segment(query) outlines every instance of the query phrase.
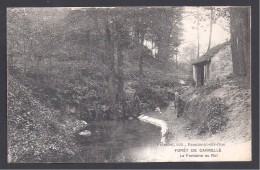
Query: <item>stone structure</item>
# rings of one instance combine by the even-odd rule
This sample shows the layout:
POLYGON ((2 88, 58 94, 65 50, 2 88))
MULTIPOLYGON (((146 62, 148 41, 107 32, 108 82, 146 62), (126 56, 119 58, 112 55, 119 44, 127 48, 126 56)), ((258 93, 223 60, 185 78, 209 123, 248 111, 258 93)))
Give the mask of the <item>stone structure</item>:
MULTIPOLYGON (((226 42, 215 46, 209 50, 192 64, 193 70, 193 80, 195 81, 195 85, 198 86, 202 86, 210 80, 212 76, 211 77, 211 72, 214 71, 216 71, 211 67, 214 66, 219 65, 223 64, 221 63, 230 60, 231 56, 226 56, 226 59, 222 59, 220 60, 218 59, 216 60, 212 58, 220 51, 226 48, 230 43, 230 41, 228 41, 226 42), (214 60, 216 63, 211 62, 214 60)), ((229 62, 228 65, 230 65, 229 62)))

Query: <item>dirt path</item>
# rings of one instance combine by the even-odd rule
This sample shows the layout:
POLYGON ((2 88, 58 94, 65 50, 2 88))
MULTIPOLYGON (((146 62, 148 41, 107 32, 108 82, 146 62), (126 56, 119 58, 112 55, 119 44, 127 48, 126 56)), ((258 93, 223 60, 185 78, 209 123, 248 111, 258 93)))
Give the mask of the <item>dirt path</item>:
POLYGON ((144 115, 146 115, 150 117, 163 120, 167 123, 169 132, 169 134, 167 142, 171 143, 172 141, 176 142, 177 141, 182 141, 192 139, 198 139, 202 137, 197 135, 197 131, 195 129, 191 129, 189 126, 189 121, 181 117, 177 118, 177 114, 175 111, 174 105, 173 102, 164 110, 162 110, 162 113, 156 112, 149 112, 144 115))
POLYGON ((228 107, 228 109, 225 114, 229 120, 227 126, 219 133, 213 134, 208 134, 198 135, 197 130, 189 126, 189 120, 182 118, 176 118, 177 115, 174 108, 173 102, 164 110, 162 110, 162 113, 156 112, 149 112, 144 115, 163 120, 168 124, 168 128, 170 133, 170 141, 180 141, 192 139, 196 140, 197 139, 210 140, 214 139, 218 141, 239 143, 237 142, 246 142, 251 140, 251 116, 250 109, 251 105, 250 96, 250 89, 243 87, 243 83, 236 83, 236 81, 243 81, 241 80, 226 80, 225 83, 221 87, 214 90, 208 95, 205 95, 204 98, 208 100, 213 97, 217 97, 222 98, 228 107))
MULTIPOLYGON (((155 162, 159 161, 160 162, 168 161, 170 162, 187 161, 222 161, 226 161, 251 160, 251 144, 249 140, 236 140, 228 138, 224 138, 223 136, 230 136, 230 129, 227 131, 213 135, 211 134, 198 135, 197 130, 190 128, 188 120, 181 117, 176 119, 176 113, 172 102, 169 107, 168 107, 160 113, 158 112, 151 112, 144 114, 150 117, 162 120, 166 122, 168 126, 169 134, 170 132, 167 143, 171 145, 165 147, 161 147, 149 148, 143 151, 148 153, 145 158, 141 158, 139 159, 150 160, 155 162), (192 148, 202 149, 209 148, 222 149, 221 153, 217 153, 218 157, 210 157, 201 159, 194 157, 180 157, 180 153, 185 154, 195 154, 189 150, 192 148), (221 147, 217 146, 205 147, 188 147, 187 143, 196 144, 221 144, 221 147), (179 152, 174 149, 184 149, 182 148, 190 149, 186 152, 179 152), (177 145, 180 144, 180 146, 177 145)), ((201 154, 201 152, 196 152, 196 154, 201 154)))
MULTIPOLYGON (((186 100, 193 100, 193 96, 203 95, 203 101, 210 101, 210 99, 216 97, 221 98, 228 108, 225 112, 225 116, 227 117, 228 121, 221 131, 215 134, 207 133, 199 135, 197 129, 191 127, 189 120, 182 117, 176 118, 176 113, 172 102, 166 109, 159 112, 149 112, 144 115, 161 120, 166 121, 170 135, 167 141, 168 144, 174 144, 164 147, 158 147, 152 150, 150 155, 154 155, 149 159, 159 161, 200 161, 201 159, 186 157, 188 156, 181 157, 180 153, 186 154, 186 153, 193 154, 195 153, 189 151, 185 153, 176 151, 175 149, 179 147, 179 149, 186 148, 192 149, 188 147, 188 143, 191 146, 199 144, 206 144, 205 146, 201 145, 193 148, 202 149, 221 149, 221 152, 217 153, 217 157, 211 157, 203 158, 203 161, 242 161, 251 160, 251 99, 250 90, 246 86, 243 79, 234 77, 223 81, 221 86, 215 89, 214 88, 206 93, 201 93, 201 89, 197 89, 191 88, 186 90, 185 97, 186 100)), ((195 154, 205 154, 199 151, 195 154)))

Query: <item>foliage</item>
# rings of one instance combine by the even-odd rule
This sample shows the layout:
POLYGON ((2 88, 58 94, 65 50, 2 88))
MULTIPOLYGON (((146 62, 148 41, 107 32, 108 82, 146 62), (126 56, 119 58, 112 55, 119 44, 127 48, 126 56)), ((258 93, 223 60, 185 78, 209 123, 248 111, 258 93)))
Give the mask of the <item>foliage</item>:
POLYGON ((214 134, 220 131, 225 124, 226 126, 227 118, 223 116, 226 109, 227 111, 227 106, 219 99, 221 98, 214 98, 212 99, 211 99, 208 105, 210 106, 206 113, 206 118, 200 127, 200 133, 206 132, 208 131, 214 134))
POLYGON ((220 132, 225 125, 228 120, 225 115, 225 111, 227 110, 227 106, 226 105, 222 100, 223 99, 213 97, 209 100, 203 100, 202 97, 197 97, 197 98, 191 101, 186 102, 185 108, 184 111, 184 116, 188 118, 191 122, 191 126, 198 129, 198 134, 209 132, 214 134, 215 133, 220 132))
POLYGON ((124 98, 122 102, 123 112, 125 113, 123 113, 126 118, 132 117, 135 118, 140 115, 140 114, 142 110, 141 106, 141 102, 139 97, 136 93, 132 95, 130 94, 125 94, 124 98))
POLYGON ((200 94, 203 95, 207 95, 211 93, 212 91, 221 87, 221 83, 219 79, 215 79, 217 80, 212 80, 210 81, 199 89, 200 94))
POLYGON ((139 96, 141 103, 141 107, 143 111, 153 110, 157 107, 164 108, 167 106, 168 106, 169 102, 174 100, 174 93, 170 91, 168 91, 164 88, 153 88, 149 86, 147 86, 137 92, 138 97, 139 96))
POLYGON ((12 77, 8 76, 8 119, 7 123, 8 133, 8 162, 16 162, 23 163, 44 161, 48 162, 59 161, 60 157, 68 158, 74 155, 77 149, 72 139, 74 132, 85 126, 80 121, 72 120, 63 122, 66 117, 62 116, 62 112, 57 112, 46 107, 37 100, 30 94, 30 90, 22 85, 12 77), (50 157, 53 153, 56 157, 50 157))

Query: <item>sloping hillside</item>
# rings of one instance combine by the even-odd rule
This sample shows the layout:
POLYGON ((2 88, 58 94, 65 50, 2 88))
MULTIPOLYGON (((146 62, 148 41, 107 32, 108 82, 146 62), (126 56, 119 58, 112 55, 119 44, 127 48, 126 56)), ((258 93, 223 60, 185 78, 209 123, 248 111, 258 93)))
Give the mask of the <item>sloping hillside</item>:
MULTIPOLYGON (((191 88, 184 90, 183 99, 186 103, 184 115, 178 118, 173 103, 160 113, 158 112, 151 112, 144 114, 154 118, 164 120, 167 124, 169 132, 167 136, 167 143, 171 146, 171 144, 180 144, 178 148, 182 148, 182 145, 189 143, 220 143, 224 144, 223 150, 215 160, 223 161, 227 160, 232 161, 242 160, 240 161, 251 160, 251 96, 250 91, 247 87, 244 79, 236 77, 228 77, 224 82, 223 80, 219 86, 207 86, 200 88, 191 88), (207 116, 213 113, 216 115, 212 117, 207 116)), ((185 157, 180 157, 178 152, 174 151, 175 147, 158 147, 154 149, 149 149, 141 151, 145 157, 140 157, 140 160, 148 161, 147 159, 157 162, 170 161, 200 161, 200 159, 185 157)), ((211 160, 211 159, 204 159, 204 161, 211 160)))
MULTIPOLYGON (((181 95, 181 97, 185 104, 184 110, 181 117, 177 118, 177 114, 173 102, 171 105, 161 112, 150 112, 145 114, 151 117, 163 120, 167 123, 169 131, 167 143, 172 144, 189 142, 198 143, 208 143, 217 142, 224 143, 226 152, 230 152, 230 154, 222 154, 220 160, 250 160, 251 142, 251 90, 245 77, 239 77, 232 74, 232 67, 230 47, 228 47, 219 52, 213 58, 217 64, 212 71, 212 79, 202 87, 197 87, 187 86, 180 88, 175 88, 181 95)), ((184 160, 190 161, 191 159, 178 157, 172 150, 162 147, 154 151, 156 156, 148 157, 157 161, 169 161, 184 160)))
POLYGON ((246 80, 242 77, 243 78, 235 77, 230 77, 225 81, 225 85, 224 83, 221 88, 217 89, 214 90, 211 95, 217 97, 219 97, 223 99, 227 105, 229 109, 225 112, 229 120, 229 122, 226 127, 224 131, 220 135, 220 137, 226 140, 234 141, 238 140, 249 141, 251 138, 251 89, 248 89, 246 84, 246 80))
POLYGON ((86 125, 86 122, 76 120, 71 117, 63 117, 63 114, 55 110, 46 107, 43 101, 40 102, 31 95, 30 90, 24 86, 18 81, 10 76, 8 76, 8 140, 8 162, 45 162, 62 161, 57 159, 66 159, 75 154, 74 151, 77 149, 72 139, 75 132, 86 125))

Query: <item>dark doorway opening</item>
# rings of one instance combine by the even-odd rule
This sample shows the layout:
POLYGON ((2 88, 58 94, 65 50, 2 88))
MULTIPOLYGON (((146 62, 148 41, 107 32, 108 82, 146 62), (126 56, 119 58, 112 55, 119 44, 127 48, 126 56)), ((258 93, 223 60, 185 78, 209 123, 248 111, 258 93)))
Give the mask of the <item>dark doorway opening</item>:
POLYGON ((196 68, 197 72, 196 70, 197 74, 196 76, 197 82, 197 86, 203 86, 204 84, 204 79, 205 81, 204 74, 204 65, 200 64, 202 65, 196 65, 196 68))
POLYGON ((204 84, 204 66, 201 66, 200 77, 201 75, 201 83, 200 83, 202 87, 204 84))

